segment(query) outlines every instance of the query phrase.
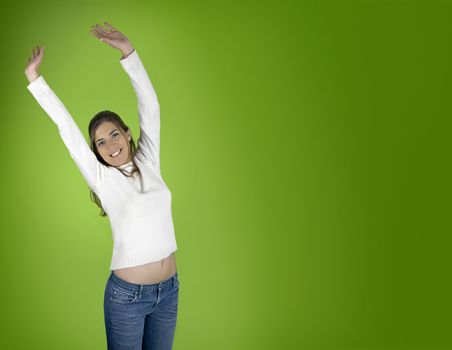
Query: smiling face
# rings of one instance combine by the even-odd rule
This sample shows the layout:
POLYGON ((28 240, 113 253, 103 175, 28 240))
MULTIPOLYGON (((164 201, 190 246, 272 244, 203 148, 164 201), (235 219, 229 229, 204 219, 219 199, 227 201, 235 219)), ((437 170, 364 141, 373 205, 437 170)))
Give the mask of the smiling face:
POLYGON ((116 167, 132 161, 132 155, 129 141, 131 136, 129 131, 125 132, 113 123, 108 121, 105 121, 97 127, 97 129, 95 133, 94 142, 98 152, 105 162, 116 167))

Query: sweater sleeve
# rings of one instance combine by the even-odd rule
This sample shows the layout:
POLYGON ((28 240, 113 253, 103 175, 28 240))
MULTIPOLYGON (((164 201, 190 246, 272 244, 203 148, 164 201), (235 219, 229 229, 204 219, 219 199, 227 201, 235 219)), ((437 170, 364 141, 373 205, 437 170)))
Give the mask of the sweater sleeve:
POLYGON ((39 77, 30 83, 27 87, 42 108, 49 116, 57 126, 61 137, 71 156, 91 189, 98 194, 99 190, 105 181, 107 174, 107 166, 99 162, 93 152, 89 147, 80 130, 67 110, 61 101, 49 86, 41 74, 39 77))
POLYGON ((138 140, 137 152, 142 154, 144 158, 152 162, 160 170, 160 108, 155 90, 144 67, 136 50, 135 50, 125 58, 120 60, 120 64, 128 75, 137 97, 137 101, 140 127, 140 136, 138 140))

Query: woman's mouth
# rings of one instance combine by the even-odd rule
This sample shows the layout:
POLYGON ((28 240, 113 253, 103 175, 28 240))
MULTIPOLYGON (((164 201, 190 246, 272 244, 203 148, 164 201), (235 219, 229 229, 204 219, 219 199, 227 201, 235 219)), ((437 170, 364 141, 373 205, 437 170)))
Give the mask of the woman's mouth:
POLYGON ((110 154, 111 157, 115 157, 118 156, 122 149, 121 147, 117 152, 110 154))

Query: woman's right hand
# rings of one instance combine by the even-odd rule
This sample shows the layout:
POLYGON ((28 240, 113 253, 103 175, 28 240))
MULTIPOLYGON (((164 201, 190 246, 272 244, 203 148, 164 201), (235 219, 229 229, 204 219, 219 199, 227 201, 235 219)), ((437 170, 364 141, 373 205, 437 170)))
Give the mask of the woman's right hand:
POLYGON ((37 47, 32 49, 32 53, 33 53, 32 57, 29 58, 28 61, 27 65, 25 69, 25 74, 27 77, 30 83, 39 77, 39 68, 43 58, 44 52, 44 46, 39 47, 38 45, 37 47))

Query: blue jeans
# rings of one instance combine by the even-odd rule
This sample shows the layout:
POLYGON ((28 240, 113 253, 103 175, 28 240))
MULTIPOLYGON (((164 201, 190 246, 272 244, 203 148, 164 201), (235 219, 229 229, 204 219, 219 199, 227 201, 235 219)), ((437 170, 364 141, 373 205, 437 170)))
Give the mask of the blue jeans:
POLYGON ((159 283, 151 284, 136 284, 128 282, 118 277, 111 271, 106 286, 104 296, 104 316, 107 339, 108 350, 161 350, 172 349, 177 317, 179 282, 177 272, 167 279, 159 283))

